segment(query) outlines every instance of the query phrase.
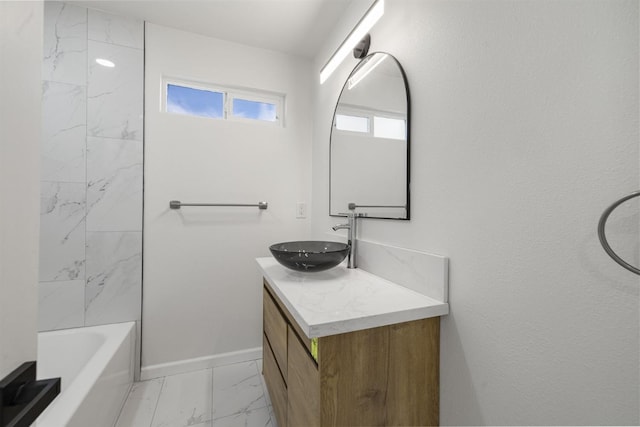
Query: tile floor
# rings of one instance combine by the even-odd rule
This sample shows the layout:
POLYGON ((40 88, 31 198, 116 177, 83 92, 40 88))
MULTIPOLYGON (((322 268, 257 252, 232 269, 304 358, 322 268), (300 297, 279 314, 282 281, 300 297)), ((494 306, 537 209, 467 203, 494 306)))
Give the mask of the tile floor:
POLYGON ((135 383, 132 388, 115 427, 241 427, 277 427, 271 404, 262 374, 262 360, 256 360, 181 374, 135 383))

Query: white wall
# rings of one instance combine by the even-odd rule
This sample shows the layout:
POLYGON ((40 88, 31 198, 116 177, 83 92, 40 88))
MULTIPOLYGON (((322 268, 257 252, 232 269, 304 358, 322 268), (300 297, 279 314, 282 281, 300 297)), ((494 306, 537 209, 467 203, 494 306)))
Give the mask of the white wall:
POLYGON ((157 365, 195 358, 205 358, 261 347, 262 281, 254 257, 269 255, 268 246, 274 242, 309 238, 310 219, 295 219, 296 201, 309 201, 311 172, 311 73, 309 61, 266 50, 254 48, 158 26, 147 23, 146 39, 145 176, 143 338, 143 376, 157 365), (163 76, 227 85, 259 89, 286 94, 285 128, 265 124, 235 122, 161 113, 161 84, 163 76), (270 204, 266 212, 254 208, 183 208, 178 211, 169 209, 168 204, 172 199, 198 203, 256 203, 264 199, 270 204))
POLYGON ((36 359, 37 286, 38 280, 39 192, 39 160, 41 73, 43 2, 0 2, 0 378, 4 377, 24 362, 36 359))
MULTIPOLYGON (((411 221, 363 220, 360 238, 450 256, 450 315, 443 318, 441 329, 441 423, 446 424, 639 424, 639 279, 610 260, 599 245, 596 233, 597 219, 606 206, 639 186, 638 113, 638 3, 634 1, 459 1, 387 0, 385 15, 373 30, 371 51, 386 51, 397 57, 407 73, 412 99, 412 206, 411 221)), ((350 57, 322 87, 316 83, 313 159, 313 233, 320 238, 336 221, 328 216, 328 153, 331 116, 342 84, 357 61, 350 57)), ((638 203, 612 216, 611 240, 628 260, 638 264, 638 203)), ((356 2, 316 57, 313 78, 370 3, 356 2)))

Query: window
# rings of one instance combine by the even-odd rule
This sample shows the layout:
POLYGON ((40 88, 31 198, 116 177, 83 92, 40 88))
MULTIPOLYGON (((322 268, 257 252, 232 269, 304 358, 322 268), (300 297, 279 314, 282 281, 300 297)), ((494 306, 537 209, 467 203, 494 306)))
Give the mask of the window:
POLYGON ((227 88, 204 84, 197 84, 189 82, 165 79, 164 84, 165 91, 164 104, 164 112, 226 120, 257 122, 264 122, 283 126, 283 116, 284 96, 255 90, 227 88))
POLYGON ((334 126, 337 131, 354 133, 362 135, 364 137, 371 137, 385 139, 406 140, 406 120, 405 116, 395 113, 389 112, 381 112, 353 107, 348 109, 342 109, 335 114, 334 126))
POLYGON ((365 133, 369 133, 369 118, 360 116, 341 114, 336 114, 335 121, 335 125, 336 129, 341 130, 355 132, 365 133))
POLYGON ((224 94, 220 92, 206 90, 170 84, 167 84, 166 111, 173 113, 191 115, 214 118, 223 118, 224 94))
POLYGON ((405 120, 393 118, 374 116, 374 137, 391 139, 406 140, 405 120))
POLYGON ((277 106, 272 103, 255 101, 238 98, 233 98, 233 104, 232 113, 234 117, 274 122, 278 120, 277 113, 277 106))

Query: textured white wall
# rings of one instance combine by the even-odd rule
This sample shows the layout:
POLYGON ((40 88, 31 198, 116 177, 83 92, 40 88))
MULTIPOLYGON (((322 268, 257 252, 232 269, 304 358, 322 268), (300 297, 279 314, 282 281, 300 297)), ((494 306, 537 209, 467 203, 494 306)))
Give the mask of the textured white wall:
MULTIPOLYGON (((639 279, 610 260, 597 242, 596 227, 599 215, 610 202, 639 187, 638 113, 638 3, 634 1, 462 1, 388 0, 385 15, 373 30, 371 51, 386 51, 397 57, 407 72, 412 98, 412 221, 364 220, 359 231, 363 239, 450 256, 450 315, 443 319, 441 333, 441 423, 446 424, 639 424, 639 279)), ((331 115, 341 87, 356 61, 350 57, 322 87, 316 83, 313 160, 313 233, 320 238, 336 220, 328 216, 328 156, 331 115)), ((638 264, 638 203, 631 203, 611 218, 611 242, 631 261, 638 264)), ((356 1, 315 59, 314 76, 371 2, 356 1)))
POLYGON ((309 61, 283 54, 147 24, 146 39, 145 184, 143 322, 143 367, 200 357, 215 356, 261 346, 262 316, 262 280, 254 258, 269 255, 268 246, 278 241, 307 239, 310 233, 310 219, 295 219, 296 201, 309 201, 311 174, 311 74, 309 61), (162 76, 272 91, 286 95, 286 126, 282 128, 258 123, 245 123, 161 113, 162 76), (170 210, 168 204, 171 199, 198 203, 256 203, 262 199, 269 203, 268 210, 260 211, 256 208, 183 208, 178 211, 170 210))
POLYGON ((36 359, 36 345, 39 214, 39 157, 43 6, 42 2, 10 2, 0 2, 0 379, 5 376, 22 363, 36 359))

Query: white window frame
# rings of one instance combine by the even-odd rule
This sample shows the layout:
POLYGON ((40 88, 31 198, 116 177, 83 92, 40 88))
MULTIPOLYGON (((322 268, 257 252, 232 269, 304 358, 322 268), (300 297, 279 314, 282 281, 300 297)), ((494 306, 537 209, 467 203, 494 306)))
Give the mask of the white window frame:
POLYGON ((335 116, 345 116, 352 117, 363 118, 367 120, 367 127, 366 131, 361 131, 345 129, 341 129, 337 127, 337 120, 334 119, 334 130, 338 132, 342 132, 347 134, 362 135, 370 135, 372 132, 372 117, 368 114, 362 112, 358 112, 348 111, 341 110, 336 112, 335 116))
MULTIPOLYGON (((373 138, 400 141, 404 141, 400 139, 390 138, 384 138, 375 136, 375 130, 374 117, 405 120, 405 133, 406 131, 406 123, 407 119, 406 116, 398 113, 378 110, 361 108, 349 105, 345 105, 336 110, 335 114, 346 115, 360 117, 366 117, 368 120, 368 132, 362 132, 346 130, 337 128, 334 119, 333 127, 333 131, 347 135, 358 135, 364 137, 369 137, 373 138)), ((406 142, 406 136, 404 140, 406 142)))
POLYGON ((372 125, 372 135, 374 138, 394 140, 401 141, 406 141, 407 137, 406 135, 407 129, 407 121, 406 117, 398 114, 390 113, 385 113, 383 114, 373 114, 372 125), (399 138, 387 138, 375 135, 375 118, 389 119, 394 120, 399 120, 404 122, 404 128, 405 134, 403 139, 399 138))
POLYGON ((233 121, 257 123, 271 124, 284 127, 283 115, 284 107, 284 96, 255 91, 239 90, 234 90, 232 89, 227 91, 225 99, 226 101, 225 110, 228 112, 227 119, 233 121), (233 115, 233 103, 235 99, 239 99, 256 102, 272 104, 276 106, 276 121, 270 121, 241 117, 233 115))
POLYGON ((161 112, 171 114, 179 114, 167 111, 167 89, 168 85, 172 85, 213 92, 218 92, 223 94, 223 113, 221 118, 216 118, 193 115, 187 115, 187 116, 213 120, 222 120, 257 124, 261 124, 269 126, 284 127, 285 103, 286 96, 283 94, 261 90, 248 88, 242 88, 229 86, 170 77, 163 77, 162 82, 161 95, 162 99, 160 104, 161 112), (233 102, 235 99, 272 104, 276 106, 276 121, 271 121, 242 117, 233 115, 233 102))

